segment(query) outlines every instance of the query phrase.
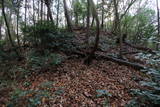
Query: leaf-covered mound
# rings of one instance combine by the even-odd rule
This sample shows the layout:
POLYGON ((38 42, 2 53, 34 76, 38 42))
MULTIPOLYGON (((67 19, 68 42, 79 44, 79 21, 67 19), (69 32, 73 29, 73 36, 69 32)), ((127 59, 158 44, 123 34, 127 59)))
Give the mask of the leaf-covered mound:
MULTIPOLYGON (((19 88, 22 90, 40 90, 42 89, 38 86, 41 84, 48 81, 49 82, 53 82, 52 87, 45 88, 46 91, 49 88, 49 92, 54 96, 53 98, 49 98, 44 102, 39 104, 39 105, 64 106, 70 105, 71 106, 91 106, 93 107, 99 105, 104 105, 107 101, 108 98, 109 102, 109 105, 116 106, 123 106, 130 100, 132 96, 129 94, 129 90, 132 89, 143 88, 136 82, 143 80, 142 75, 137 71, 131 68, 129 68, 125 66, 119 66, 119 65, 112 62, 106 61, 97 61, 95 60, 91 66, 87 66, 83 64, 83 61, 79 60, 73 60, 73 59, 65 62, 57 68, 56 74, 55 72, 45 72, 38 75, 37 74, 33 75, 27 79, 22 82, 19 88), (105 96, 96 96, 98 95, 100 90, 102 90, 102 92, 108 92, 109 95, 107 99, 105 96), (26 87, 23 83, 27 82, 31 83, 26 87)), ((42 99, 39 101, 42 101, 43 97, 42 99)), ((34 93, 33 96, 35 96, 34 93)))

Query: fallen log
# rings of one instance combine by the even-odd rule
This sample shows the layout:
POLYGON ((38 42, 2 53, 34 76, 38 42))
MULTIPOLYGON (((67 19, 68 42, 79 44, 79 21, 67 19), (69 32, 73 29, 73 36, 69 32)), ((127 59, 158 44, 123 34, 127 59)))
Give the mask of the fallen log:
POLYGON ((105 59, 109 61, 111 61, 117 63, 121 65, 129 66, 133 68, 138 70, 143 69, 147 68, 146 67, 140 64, 129 62, 125 60, 116 58, 117 57, 105 56, 104 56, 96 54, 96 59, 98 60, 103 59, 104 60, 105 59))
POLYGON ((133 52, 125 52, 121 53, 124 55, 133 54, 141 53, 137 51, 133 52))
POLYGON ((125 41, 124 40, 124 45, 125 43, 128 47, 129 46, 133 48, 137 48, 135 49, 140 50, 148 52, 152 54, 156 54, 156 52, 151 49, 146 47, 138 46, 131 44, 125 41))
MULTIPOLYGON (((95 54, 94 57, 96 60, 106 60, 114 62, 119 64, 122 65, 128 66, 138 70, 146 68, 145 66, 140 64, 134 63, 121 59, 117 58, 118 57, 106 56, 95 54)), ((77 55, 83 58, 85 58, 87 56, 86 53, 84 53, 80 51, 77 51, 73 52, 64 52, 68 55, 77 55)))
POLYGON ((87 56, 86 53, 84 53, 80 51, 63 51, 67 56, 76 55, 80 56, 81 57, 86 57, 87 56))

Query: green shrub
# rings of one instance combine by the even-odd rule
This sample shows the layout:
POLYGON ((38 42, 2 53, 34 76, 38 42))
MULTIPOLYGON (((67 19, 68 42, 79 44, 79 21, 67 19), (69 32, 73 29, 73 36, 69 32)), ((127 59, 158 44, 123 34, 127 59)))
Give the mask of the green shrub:
POLYGON ((36 107, 41 104, 42 104, 42 98, 50 98, 51 96, 50 92, 42 90, 37 91, 35 90, 27 90, 25 91, 20 89, 16 89, 11 95, 11 100, 8 105, 9 106, 14 106, 18 107, 23 105, 21 104, 24 104, 28 107, 36 107))
POLYGON ((64 59, 62 55, 53 53, 50 54, 50 52, 46 50, 44 51, 45 53, 45 55, 41 55, 33 50, 30 52, 29 53, 27 56, 29 57, 27 57, 27 61, 28 65, 35 69, 40 69, 38 68, 53 66, 61 64, 61 63, 64 59))
POLYGON ((70 49, 71 45, 71 41, 73 37, 73 34, 61 29, 56 28, 54 24, 54 23, 47 21, 43 21, 42 24, 39 20, 39 22, 35 24, 35 26, 33 25, 27 26, 26 31, 23 27, 22 30, 22 31, 25 36, 25 38, 28 42, 29 43, 35 47, 39 47, 42 50, 47 48, 50 49, 48 48, 61 49, 70 49))
POLYGON ((144 90, 145 89, 133 89, 131 90, 131 94, 134 95, 134 98, 129 102, 130 103, 125 106, 128 107, 140 107, 144 106, 145 107, 149 107, 160 106, 160 71, 152 69, 146 69, 141 72, 143 72, 150 75, 151 76, 151 80, 147 81, 141 81, 140 84, 142 86, 148 87, 148 88, 144 90))
POLYGON ((106 90, 96 90, 97 94, 97 97, 104 97, 105 99, 104 104, 103 102, 104 107, 110 107, 109 101, 110 103, 109 97, 111 97, 113 95, 106 90))
POLYGON ((20 80, 23 79, 27 78, 31 75, 31 71, 22 67, 20 67, 16 65, 14 66, 13 66, 6 72, 5 72, 7 76, 8 74, 8 79, 20 80))
POLYGON ((45 102, 43 102, 44 99, 48 101, 52 100, 52 101, 57 97, 63 94, 65 92, 62 89, 57 87, 57 89, 54 93, 52 90, 54 82, 50 81, 47 81, 42 83, 36 88, 40 88, 37 90, 38 89, 34 90, 26 90, 16 89, 12 92, 11 97, 11 99, 8 105, 9 106, 13 106, 17 107, 22 106, 22 104, 27 106, 25 107, 34 107, 41 106, 41 104, 45 102))

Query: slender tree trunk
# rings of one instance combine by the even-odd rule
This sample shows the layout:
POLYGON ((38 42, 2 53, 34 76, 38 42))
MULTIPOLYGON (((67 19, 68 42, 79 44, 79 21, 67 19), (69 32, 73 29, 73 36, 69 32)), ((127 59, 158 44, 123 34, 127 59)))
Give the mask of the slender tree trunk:
POLYGON ((59 10, 60 4, 60 0, 57 0, 57 12, 56 21, 56 25, 58 29, 59 23, 59 10))
POLYGON ((122 50, 123 46, 122 39, 121 29, 120 26, 121 28, 120 23, 120 19, 118 11, 118 1, 117 0, 113 0, 114 4, 115 14, 115 28, 116 36, 120 35, 119 36, 120 40, 119 44, 120 46, 119 57, 122 58, 122 50))
POLYGON ((78 15, 78 11, 76 6, 78 5, 76 4, 80 2, 77 0, 72 0, 72 6, 74 11, 73 15, 74 13, 75 22, 75 26, 78 26, 78 20, 79 16, 78 15))
MULTIPOLYGON (((27 20, 27 0, 25 0, 25 17, 24 15, 25 19, 25 23, 24 28, 26 33, 27 20)), ((26 39, 24 38, 23 45, 25 45, 26 39)), ((24 36, 26 35, 24 32, 24 36)))
POLYGON ((67 23, 68 29, 68 30, 72 32, 73 31, 70 17, 69 18, 67 3, 66 5, 66 0, 63 0, 64 8, 65 15, 67 23))
POLYGON ((86 38, 86 42, 89 46, 89 38, 90 32, 89 34, 90 28, 90 4, 89 0, 87 0, 87 33, 86 38))
MULTIPOLYGON (((0 41, 2 38, 2 31, 3 21, 4 20, 0 19, 0 41)), ((1 12, 1 14, 2 14, 2 13, 1 12)))
MULTIPOLYGON (((156 0, 157 8, 157 20, 158 24, 157 28, 158 32, 158 36, 160 39, 160 16, 159 7, 158 3, 159 5, 158 0, 156 0)), ((159 49, 159 45, 158 43, 156 48, 157 48, 158 51, 159 49)))
POLYGON ((33 33, 34 38, 35 36, 35 25, 36 21, 35 20, 35 0, 33 0, 33 5, 32 3, 33 7, 33 26, 34 24, 33 33))
POLYGON ((35 26, 35 0, 33 0, 33 23, 35 26))
POLYGON ((16 8, 18 8, 17 15, 17 39, 18 45, 20 48, 20 44, 19 33, 19 28, 18 30, 19 26, 18 28, 19 22, 19 10, 20 6, 19 8, 20 4, 20 1, 18 0, 17 3, 18 3, 18 7, 16 8))
POLYGON ((7 29, 7 31, 10 43, 11 43, 11 45, 14 49, 14 50, 19 58, 20 58, 20 55, 17 50, 15 44, 14 46, 14 42, 12 40, 11 34, 8 22, 6 16, 5 11, 4 0, 1 0, 2 4, 2 13, 4 17, 4 19, 7 29))
POLYGON ((45 3, 43 3, 43 14, 42 12, 43 16, 43 20, 46 20, 47 16, 46 15, 46 10, 45 3))
POLYGON ((102 17, 101 22, 102 20, 101 25, 102 30, 104 27, 104 0, 102 0, 102 17))
POLYGON ((94 25, 95 18, 93 17, 91 24, 91 29, 94 25))
POLYGON ((78 14, 79 13, 75 12, 75 25, 78 26, 78 14))
POLYGON ((99 20, 95 5, 93 1, 94 0, 89 0, 90 5, 91 7, 90 6, 92 14, 96 21, 96 28, 97 26, 96 30, 97 34, 96 32, 95 44, 92 51, 90 53, 86 60, 83 62, 86 64, 90 64, 92 61, 94 56, 99 44, 99 40, 100 28, 99 20))
POLYGON ((40 14, 41 18, 41 24, 43 20, 43 0, 41 0, 41 10, 40 14))
POLYGON ((47 9, 47 13, 51 21, 53 22, 53 19, 51 10, 50 6, 51 2, 50 0, 45 0, 45 2, 47 9))
POLYGON ((83 15, 83 27, 85 27, 85 15, 83 15))
POLYGON ((50 20, 49 15, 49 11, 47 9, 47 21, 49 21, 50 20))
POLYGON ((0 41, 2 39, 2 35, 1 30, 2 32, 2 26, 0 22, 0 41))
POLYGON ((25 0, 25 31, 26 29, 27 17, 27 0, 25 0))
POLYGON ((40 9, 40 1, 38 0, 38 14, 37 12, 38 16, 38 22, 40 18, 40 11, 39 13, 40 9))

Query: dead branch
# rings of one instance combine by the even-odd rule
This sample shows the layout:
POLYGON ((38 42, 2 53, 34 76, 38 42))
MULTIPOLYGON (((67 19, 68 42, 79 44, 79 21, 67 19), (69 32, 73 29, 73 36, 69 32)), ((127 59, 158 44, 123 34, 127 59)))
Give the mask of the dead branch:
POLYGON ((137 48, 135 49, 140 50, 148 52, 152 54, 156 54, 156 52, 149 48, 140 46, 137 46, 124 41, 124 45, 125 43, 128 47, 129 46, 133 48, 137 48))

